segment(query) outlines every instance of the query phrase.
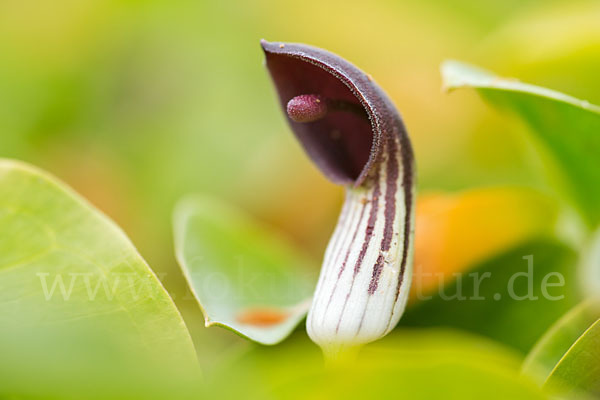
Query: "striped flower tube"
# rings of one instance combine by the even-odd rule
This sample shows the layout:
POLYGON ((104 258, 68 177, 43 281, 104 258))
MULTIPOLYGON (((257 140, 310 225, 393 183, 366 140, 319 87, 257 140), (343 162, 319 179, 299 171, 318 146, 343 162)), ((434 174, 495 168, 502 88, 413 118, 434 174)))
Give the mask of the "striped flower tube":
POLYGON ((291 128, 309 156, 329 180, 346 187, 346 197, 336 228, 327 248, 312 305, 307 318, 308 335, 327 352, 335 352, 344 347, 351 347, 373 341, 387 334, 398 322, 406 304, 412 272, 414 217, 414 161, 410 141, 400 115, 386 94, 373 82, 372 78, 345 60, 324 50, 300 44, 261 42, 267 65, 291 128))

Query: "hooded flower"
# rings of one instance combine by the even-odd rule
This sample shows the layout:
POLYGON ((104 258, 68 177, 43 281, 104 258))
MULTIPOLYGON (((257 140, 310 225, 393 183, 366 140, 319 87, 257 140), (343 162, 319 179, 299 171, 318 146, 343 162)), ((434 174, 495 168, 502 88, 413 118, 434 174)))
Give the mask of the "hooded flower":
POLYGON ((345 60, 329 52, 302 44, 272 43, 261 41, 267 66, 277 90, 282 108, 294 133, 311 159, 330 181, 345 186, 346 197, 336 228, 326 251, 317 287, 307 319, 307 330, 312 340, 328 351, 373 341, 387 334, 397 323, 405 307, 411 278, 414 219, 414 161, 410 142, 400 115, 388 97, 369 76, 345 60))

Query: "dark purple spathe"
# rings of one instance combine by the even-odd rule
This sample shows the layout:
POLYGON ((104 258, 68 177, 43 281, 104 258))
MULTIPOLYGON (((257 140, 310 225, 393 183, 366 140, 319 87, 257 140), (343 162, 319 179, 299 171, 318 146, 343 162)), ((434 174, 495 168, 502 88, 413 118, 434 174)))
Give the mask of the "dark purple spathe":
POLYGON ((338 111, 330 112, 324 117, 312 122, 296 122, 287 116, 291 127, 308 154, 327 177, 335 183, 361 185, 376 162, 388 135, 398 135, 402 152, 406 177, 412 180, 413 160, 412 149, 402 119, 390 99, 376 83, 366 74, 350 63, 334 54, 308 45, 272 42, 262 40, 261 44, 266 56, 266 63, 276 87, 282 107, 285 111, 289 101, 298 95, 317 95, 329 101, 338 102, 363 107, 367 118, 359 113, 338 111))

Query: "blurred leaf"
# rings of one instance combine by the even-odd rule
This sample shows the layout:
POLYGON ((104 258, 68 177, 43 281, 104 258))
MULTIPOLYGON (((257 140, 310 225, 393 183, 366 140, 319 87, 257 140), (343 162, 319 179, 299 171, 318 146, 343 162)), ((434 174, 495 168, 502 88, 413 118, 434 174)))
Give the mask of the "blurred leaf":
POLYGON ((571 249, 555 241, 538 239, 521 245, 507 252, 486 261, 469 273, 455 274, 453 282, 444 287, 439 287, 438 292, 411 308, 400 321, 401 326, 446 326, 457 327, 482 334, 512 346, 523 352, 527 352, 552 323, 579 301, 578 286, 576 275, 576 257, 571 249))
POLYGON ((442 74, 445 88, 449 90, 462 87, 474 87, 492 103, 516 112, 527 122, 554 156, 566 177, 566 185, 570 190, 576 203, 586 219, 593 226, 600 222, 600 210, 597 206, 600 202, 600 156, 600 107, 564 94, 545 88, 498 77, 482 69, 455 61, 447 61, 442 66, 442 74))
POLYGON ((61 324, 32 327, 36 321, 50 317, 56 319, 62 313, 45 310, 42 314, 25 315, 18 323, 26 322, 26 326, 18 324, 3 325, 0 334, 0 399, 91 399, 95 400, 118 399, 197 399, 202 383, 198 370, 191 360, 170 358, 168 343, 156 343, 152 349, 148 349, 148 344, 130 337, 125 321, 115 321, 109 315, 103 320, 99 317, 68 324, 61 324))
POLYGON ((465 271, 486 259, 533 237, 549 233, 555 228, 558 210, 555 201, 537 192, 521 188, 502 187, 498 188, 485 188, 466 191, 456 194, 427 194, 419 196, 417 200, 415 240, 415 277, 411 292, 414 300, 418 292, 426 294, 443 284, 445 279, 452 279, 454 273, 465 271))
POLYGON ((590 389, 595 384, 598 391, 597 382, 600 378, 600 355, 598 343, 593 347, 592 337, 584 339, 586 335, 600 335, 600 328, 594 326, 600 318, 600 304, 594 300, 589 300, 580 304, 571 310, 553 325, 539 341, 529 354, 522 367, 523 372, 537 378, 540 384, 550 383, 550 385, 556 384, 555 380, 566 379, 561 385, 575 385, 579 384, 581 389, 590 389), (581 358, 582 347, 586 354, 581 358), (587 357, 591 357, 592 364, 587 357))
POLYGON ((518 374, 520 360, 510 350, 477 336, 458 331, 429 329, 425 330, 397 330, 382 340, 366 346, 361 350, 356 360, 344 360, 336 364, 324 366, 317 347, 304 336, 296 336, 275 348, 257 348, 235 361, 234 365, 215 377, 209 384, 215 387, 224 388, 227 399, 239 396, 250 399, 356 399, 396 398, 423 399, 541 399, 545 397, 532 381, 518 374), (226 383, 236 381, 235 387, 226 383), (262 382, 258 388, 255 382, 262 382))
MULTIPOLYGON (((120 366, 141 367, 137 358, 163 365, 176 365, 191 373, 197 369, 196 354, 185 325, 167 292, 125 235, 117 226, 64 185, 41 171, 16 161, 0 160, 0 280, 2 287, 0 294, 0 354, 1 393, 27 377, 25 391, 35 391, 47 386, 70 391, 83 388, 73 376, 58 373, 62 371, 79 372, 81 382, 96 386, 84 397, 101 396, 94 390, 108 387, 112 382, 103 380, 98 372, 127 371, 120 366)), ((132 372, 138 379, 143 372, 132 372)))
POLYGON ((174 224, 176 255, 191 288, 202 308, 207 326, 222 326, 250 339, 263 344, 274 344, 284 339, 303 318, 308 309, 315 282, 313 274, 317 271, 316 266, 275 233, 260 225, 249 216, 222 204, 218 200, 205 197, 190 197, 179 204, 175 212, 174 224))
POLYGON ((527 81, 533 81, 543 86, 560 88, 562 92, 577 93, 581 97, 600 104, 600 82, 597 78, 597 72, 600 68, 600 3, 586 0, 582 1, 544 3, 542 7, 535 7, 509 20, 498 30, 484 39, 483 52, 478 58, 488 65, 493 65, 495 69, 505 72, 510 76, 518 76, 527 81))
POLYGON ((590 238, 583 251, 581 256, 580 271, 582 283, 587 296, 594 297, 598 297, 600 293, 600 229, 598 229, 590 238))
POLYGON ((547 379, 546 385, 555 391, 576 393, 579 391, 586 391, 600 396, 600 319, 598 319, 576 340, 554 368, 547 379))

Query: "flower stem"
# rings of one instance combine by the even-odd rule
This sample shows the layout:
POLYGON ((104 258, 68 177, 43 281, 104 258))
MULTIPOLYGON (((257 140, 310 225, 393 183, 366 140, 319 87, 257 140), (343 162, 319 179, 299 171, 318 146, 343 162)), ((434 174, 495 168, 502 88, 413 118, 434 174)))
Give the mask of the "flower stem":
POLYGON ((341 366, 346 365, 355 361, 363 345, 357 345, 355 346, 343 346, 327 347, 323 347, 323 354, 326 368, 331 369, 336 369, 341 366))

